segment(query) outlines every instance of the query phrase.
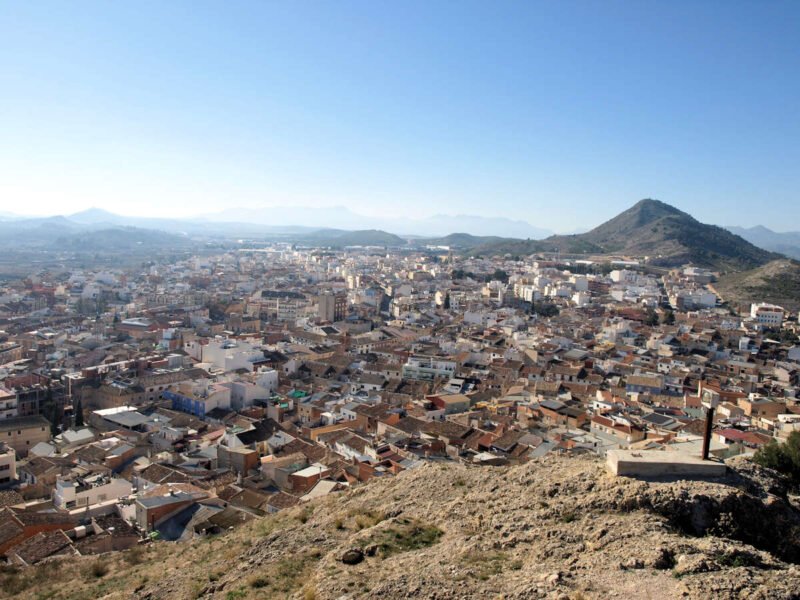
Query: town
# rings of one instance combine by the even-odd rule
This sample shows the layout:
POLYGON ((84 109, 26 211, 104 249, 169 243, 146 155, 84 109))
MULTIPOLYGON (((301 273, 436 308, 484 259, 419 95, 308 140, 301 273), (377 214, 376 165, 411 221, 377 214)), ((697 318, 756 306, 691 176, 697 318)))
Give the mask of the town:
POLYGON ((173 543, 223 533, 264 516, 434 462, 490 466, 520 464, 552 453, 605 457, 616 451, 662 451, 668 455, 701 457, 709 407, 714 406, 707 451, 714 460, 749 454, 800 429, 798 316, 765 301, 746 306, 729 305, 715 290, 716 272, 694 266, 656 267, 644 257, 575 256, 546 253, 488 258, 445 245, 328 247, 242 242, 236 247, 173 260, 161 259, 126 268, 32 268, 27 276, 6 280, 0 288, 0 551, 11 565, 33 565, 52 556, 101 554, 147 544, 173 543))

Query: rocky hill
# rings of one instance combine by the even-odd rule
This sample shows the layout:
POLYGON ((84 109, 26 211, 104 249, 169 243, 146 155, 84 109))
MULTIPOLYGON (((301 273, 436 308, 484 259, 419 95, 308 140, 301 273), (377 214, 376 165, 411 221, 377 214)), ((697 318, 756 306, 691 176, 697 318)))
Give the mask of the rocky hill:
POLYGON ((406 245, 406 240, 396 235, 380 230, 363 230, 353 231, 330 229, 325 229, 302 235, 296 238, 298 242, 310 245, 326 246, 336 248, 342 248, 348 246, 388 246, 397 247, 406 245))
POLYGON ((658 200, 646 199, 638 202, 631 208, 584 234, 565 236, 554 236, 540 241, 505 243, 500 246, 487 245, 474 250, 486 254, 507 253, 518 254, 557 251, 568 254, 618 254, 634 256, 648 256, 652 264, 670 266, 688 263, 723 271, 749 269, 763 264, 779 256, 755 246, 742 238, 720 227, 701 223, 688 214, 658 200))
POLYGON ((599 459, 551 456, 515 467, 473 467, 448 463, 433 463, 258 520, 226 534, 182 545, 158 543, 140 549, 96 557, 68 558, 20 571, 7 567, 0 570, 0 597, 183 599, 286 598, 316 599, 341 598, 550 598, 554 599, 619 598, 799 598, 800 580, 800 517, 778 480, 741 458, 726 478, 712 481, 643 481, 610 477, 599 459))
POLYGON ((439 245, 448 246, 455 249, 470 249, 491 244, 511 243, 523 241, 518 239, 493 236, 477 236, 466 233, 453 233, 446 236, 434 238, 421 238, 415 241, 419 244, 431 245, 435 246, 439 245))
POLYGON ((723 299, 732 305, 747 309, 751 302, 768 302, 780 305, 786 309, 794 312, 800 310, 800 262, 794 260, 784 259, 773 261, 757 268, 737 273, 732 273, 722 277, 715 285, 715 289, 720 293, 723 299))

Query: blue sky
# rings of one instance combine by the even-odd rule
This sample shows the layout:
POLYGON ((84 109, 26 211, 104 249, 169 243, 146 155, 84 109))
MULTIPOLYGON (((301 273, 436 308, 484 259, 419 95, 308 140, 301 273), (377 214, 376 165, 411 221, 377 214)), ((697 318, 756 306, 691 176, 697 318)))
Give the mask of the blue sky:
POLYGON ((203 2, 0 2, 0 211, 45 214, 70 213, 93 205, 124 214, 176 216, 215 212, 228 207, 343 205, 364 214, 418 216, 451 213, 506 216, 563 232, 595 225, 645 197, 661 198, 706 222, 736 225, 763 224, 778 230, 800 229, 800 2, 668 1, 604 2, 203 2))

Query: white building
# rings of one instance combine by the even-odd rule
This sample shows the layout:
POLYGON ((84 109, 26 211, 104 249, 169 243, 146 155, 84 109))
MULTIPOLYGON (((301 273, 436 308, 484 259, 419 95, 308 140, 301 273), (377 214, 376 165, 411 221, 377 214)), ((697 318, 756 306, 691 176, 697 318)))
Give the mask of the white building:
POLYGON ((758 323, 770 327, 781 327, 784 317, 784 309, 776 305, 765 303, 754 303, 751 305, 750 316, 758 323))
POLYGON ((257 385, 267 391, 268 394, 277 391, 279 382, 279 377, 278 372, 274 369, 266 367, 262 367, 258 372, 257 385))
POLYGON ((220 386, 230 389, 230 409, 239 410, 252 406, 256 400, 266 400, 278 389, 278 373, 274 369, 263 367, 258 371, 258 376, 255 383, 243 381, 233 381, 219 384, 220 386))
POLYGON ((242 341, 237 341, 226 339, 218 339, 210 342, 202 347, 202 361, 211 364, 225 371, 230 371, 242 368, 252 372, 254 370, 253 363, 264 358, 263 351, 256 348, 252 344, 242 341))
POLYGON ((590 303, 591 299, 590 294, 584 291, 579 291, 572 295, 572 300, 574 304, 578 307, 585 307, 590 303))
POLYGON ((404 378, 420 380, 431 380, 438 377, 450 379, 455 374, 456 364, 454 361, 430 356, 416 355, 409 358, 402 369, 404 378))
POLYGON ((63 509, 69 509, 97 504, 111 500, 116 500, 130 495, 133 490, 130 482, 120 478, 110 478, 104 475, 98 474, 94 476, 72 480, 58 480, 53 494, 53 503, 56 508, 63 509))
POLYGON ((9 485, 15 481, 17 477, 16 470, 16 454, 14 449, 0 442, 0 488, 9 485))
POLYGON ((570 281, 573 285, 574 289, 579 292, 587 292, 589 289, 589 282, 588 278, 582 275, 574 275, 570 277, 570 281))
POLYGON ((11 418, 18 416, 18 407, 17 396, 14 392, 1 387, 0 388, 0 420, 11 418))
POLYGON ((610 273, 610 278, 613 282, 618 283, 626 283, 633 284, 637 282, 638 274, 634 271, 622 270, 615 270, 610 273))

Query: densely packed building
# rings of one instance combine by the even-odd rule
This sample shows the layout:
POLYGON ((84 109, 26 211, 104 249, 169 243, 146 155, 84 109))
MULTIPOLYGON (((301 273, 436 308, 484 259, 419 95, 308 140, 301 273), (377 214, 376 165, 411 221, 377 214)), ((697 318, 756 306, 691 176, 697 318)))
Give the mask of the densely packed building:
POLYGON ((514 257, 493 259, 460 255, 442 247, 414 249, 354 248, 337 251, 274 244, 171 262, 145 264, 141 269, 32 272, 26 279, 5 282, 0 291, 0 554, 25 565, 59 552, 93 553, 126 548, 149 539, 181 540, 214 532, 379 477, 390 477, 428 461, 462 461, 478 465, 520 463, 551 452, 604 454, 613 449, 649 449, 700 454, 708 402, 715 402, 711 454, 723 458, 751 452, 800 428, 800 348, 797 344, 797 316, 765 303, 737 315, 714 293, 714 273, 693 267, 661 271, 630 260, 611 262, 514 257))

